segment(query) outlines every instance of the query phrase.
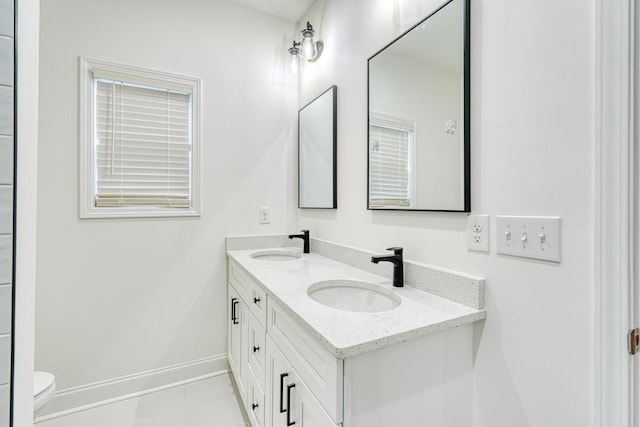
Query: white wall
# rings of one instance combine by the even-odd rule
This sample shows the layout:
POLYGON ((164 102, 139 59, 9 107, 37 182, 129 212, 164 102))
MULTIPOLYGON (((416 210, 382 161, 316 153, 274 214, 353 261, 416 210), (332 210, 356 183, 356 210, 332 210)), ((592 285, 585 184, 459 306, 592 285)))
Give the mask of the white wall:
POLYGON ((309 228, 313 236, 380 252, 391 246, 404 246, 406 258, 487 277, 487 321, 476 328, 474 427, 519 426, 593 426, 594 396, 594 279, 593 275, 594 169, 594 1, 575 0, 556 2, 515 2, 508 0, 472 1, 471 94, 472 208, 475 213, 526 215, 562 215, 562 264, 527 261, 508 257, 470 252, 466 250, 466 215, 416 212, 372 212, 366 210, 366 131, 366 59, 437 6, 441 0, 349 0, 318 0, 302 21, 310 20, 326 44, 323 55, 315 64, 307 64, 301 75, 300 106, 334 83, 338 86, 338 208, 336 212, 298 211, 298 226, 309 228))
POLYGON ((36 368, 55 373, 59 390, 226 353, 226 298, 224 236, 228 235, 284 232, 295 224, 296 188, 296 132, 297 90, 295 78, 289 72, 287 48, 294 35, 294 24, 244 7, 211 0, 172 1, 168 0, 46 0, 41 3, 40 146, 39 150, 36 345, 36 368), (78 60, 79 56, 200 77, 202 81, 202 216, 198 218, 127 220, 78 220, 78 60), (272 224, 258 225, 259 206, 271 207, 272 224))

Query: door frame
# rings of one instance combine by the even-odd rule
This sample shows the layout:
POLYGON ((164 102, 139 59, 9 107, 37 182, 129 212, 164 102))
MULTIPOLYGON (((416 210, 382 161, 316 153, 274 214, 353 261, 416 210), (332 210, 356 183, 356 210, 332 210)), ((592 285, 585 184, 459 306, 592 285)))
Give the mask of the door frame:
POLYGON ((15 180, 16 202, 15 237, 16 241, 15 256, 15 275, 14 290, 15 294, 14 329, 14 351, 12 410, 14 427, 33 426, 33 393, 35 300, 36 246, 37 162, 38 124, 39 28, 40 2, 36 0, 14 0, 16 19, 14 28, 16 83, 15 127, 16 149, 15 180))
POLYGON ((634 367, 627 346, 627 333, 634 321, 633 290, 636 272, 635 254, 637 222, 635 187, 637 169, 634 146, 634 0, 596 0, 595 75, 596 98, 595 121, 595 208, 594 229, 595 323, 594 328, 595 336, 594 425, 602 427, 622 426, 639 427, 632 403, 636 392, 634 388, 634 367))

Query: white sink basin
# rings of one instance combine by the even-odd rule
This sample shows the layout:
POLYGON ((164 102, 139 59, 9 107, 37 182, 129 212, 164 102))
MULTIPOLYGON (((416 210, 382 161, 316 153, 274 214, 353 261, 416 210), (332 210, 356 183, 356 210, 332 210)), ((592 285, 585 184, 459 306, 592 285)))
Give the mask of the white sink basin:
POLYGON ((301 258, 301 254, 299 253, 281 250, 267 250, 263 251, 260 251, 250 254, 250 257, 258 260, 267 261, 290 261, 295 260, 301 258))
POLYGON ((345 311, 358 312, 379 312, 391 310, 400 305, 401 300, 393 291, 378 285, 365 282, 350 280, 329 280, 316 283, 310 286, 307 290, 307 294, 315 301, 326 306, 345 311))

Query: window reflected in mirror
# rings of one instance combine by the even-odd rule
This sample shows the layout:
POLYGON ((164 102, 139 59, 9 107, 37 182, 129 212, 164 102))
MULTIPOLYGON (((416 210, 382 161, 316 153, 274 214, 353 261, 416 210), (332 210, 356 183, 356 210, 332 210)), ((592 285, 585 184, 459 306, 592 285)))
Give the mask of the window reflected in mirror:
POLYGON ((407 208, 415 204, 415 177, 413 172, 415 123, 410 121, 371 112, 369 123, 369 158, 370 206, 378 208, 407 208))

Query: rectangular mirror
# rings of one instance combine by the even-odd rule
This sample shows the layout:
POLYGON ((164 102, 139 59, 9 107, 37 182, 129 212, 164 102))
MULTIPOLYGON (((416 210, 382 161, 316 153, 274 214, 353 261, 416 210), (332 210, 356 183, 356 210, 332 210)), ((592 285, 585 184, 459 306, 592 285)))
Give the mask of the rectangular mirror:
POLYGON ((368 59, 368 209, 470 212, 470 144, 469 129, 470 25, 469 10, 470 0, 450 0, 426 18, 368 59))
POLYGON ((337 208, 337 161, 337 87, 333 86, 298 111, 298 131, 299 179, 298 184, 299 188, 299 208, 308 208, 331 209, 337 208))

